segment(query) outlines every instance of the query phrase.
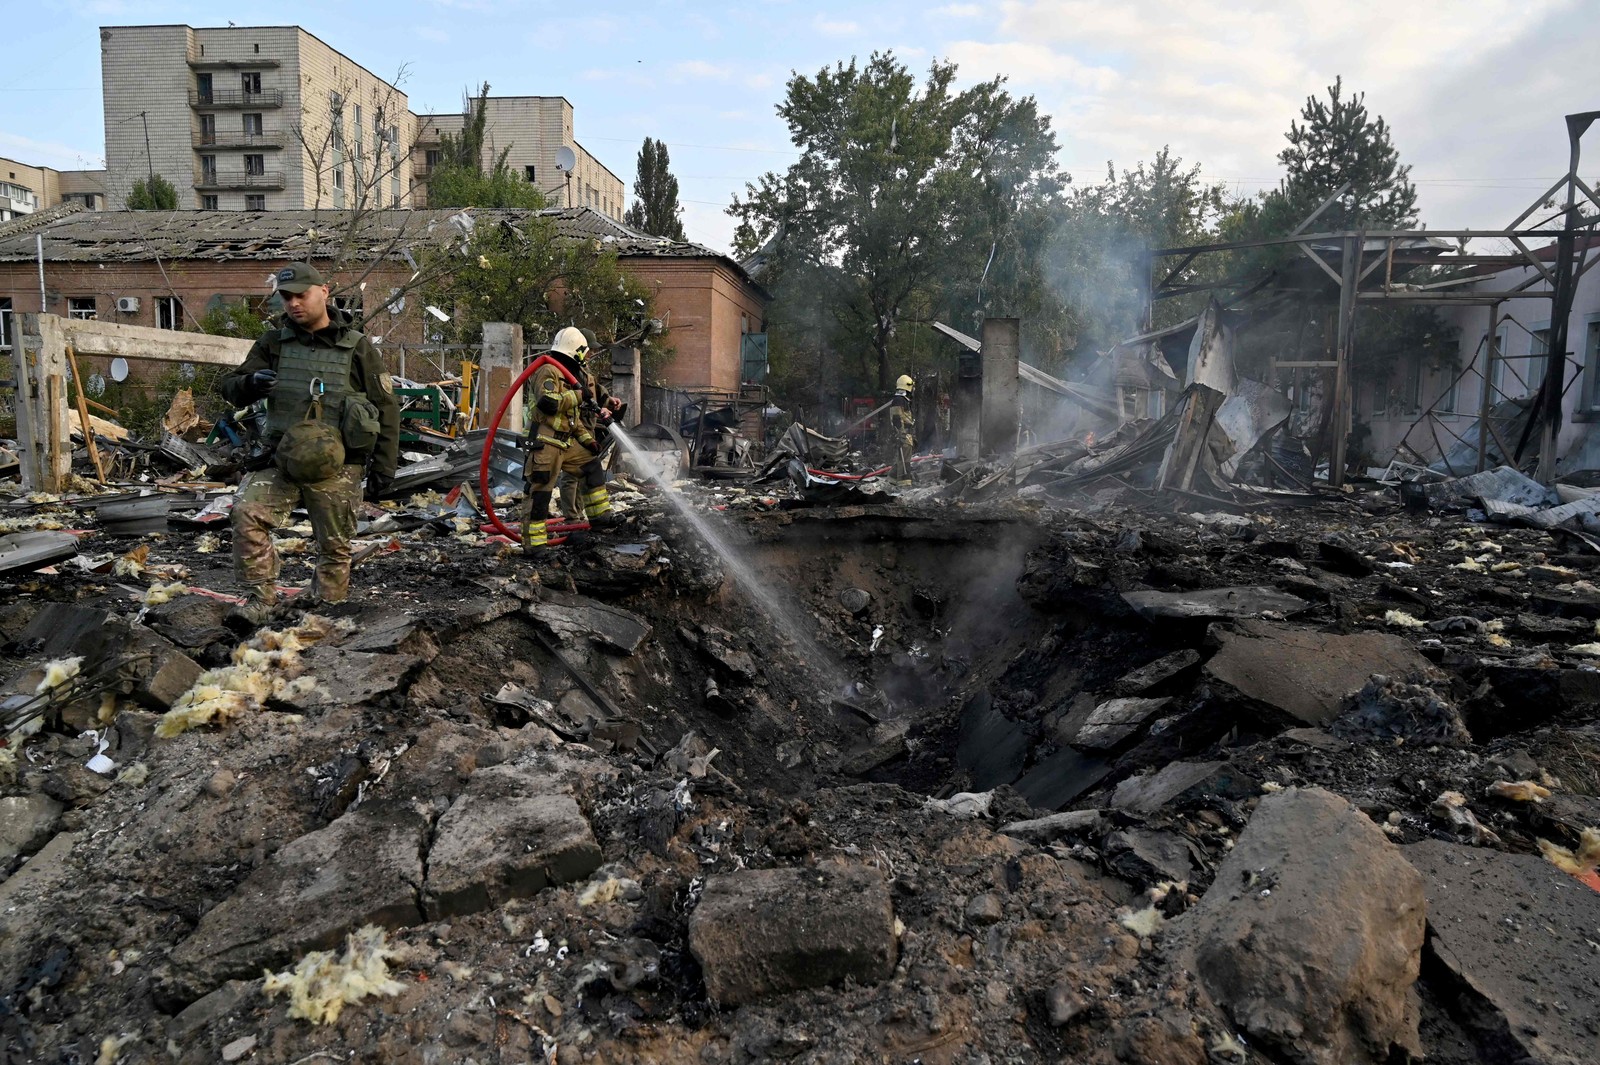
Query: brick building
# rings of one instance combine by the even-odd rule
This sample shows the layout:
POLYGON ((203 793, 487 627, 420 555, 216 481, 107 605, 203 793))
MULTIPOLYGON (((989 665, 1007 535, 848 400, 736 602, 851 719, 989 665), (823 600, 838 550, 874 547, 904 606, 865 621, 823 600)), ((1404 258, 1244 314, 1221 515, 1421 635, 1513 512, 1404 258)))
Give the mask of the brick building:
MULTIPOLYGON (((306 259, 326 265, 334 253, 340 217, 328 212, 89 212, 80 204, 64 204, 0 225, 0 354, 9 350, 14 333, 12 315, 41 310, 38 250, 43 250, 44 310, 53 314, 177 330, 192 329, 209 308, 226 303, 264 304, 269 295, 269 277, 284 263, 306 259)), ((642 235, 588 208, 545 210, 565 239, 602 241, 616 248, 622 267, 654 290, 655 312, 668 327, 664 342, 674 350, 657 383, 680 389, 739 389, 744 334, 764 332, 767 295, 734 261, 708 248, 642 235)), ((413 269, 395 248, 438 239, 452 210, 367 213, 358 244, 393 252, 388 257, 360 259, 329 275, 336 294, 370 314, 366 330, 388 350, 423 342, 430 320, 416 298, 391 307, 389 296, 407 282, 413 269)), ((516 219, 532 212, 474 210, 479 221, 516 219)))

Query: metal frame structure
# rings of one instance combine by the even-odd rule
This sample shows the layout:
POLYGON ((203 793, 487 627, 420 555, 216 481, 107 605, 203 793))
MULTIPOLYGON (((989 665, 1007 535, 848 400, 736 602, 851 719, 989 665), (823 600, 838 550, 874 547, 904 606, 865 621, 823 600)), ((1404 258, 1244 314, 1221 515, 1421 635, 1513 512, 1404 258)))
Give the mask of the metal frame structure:
POLYGON ((1553 475, 1566 368, 1571 359, 1566 336, 1576 282, 1596 261, 1583 259, 1589 240, 1579 249, 1579 231, 1595 233, 1600 225, 1600 195, 1579 177, 1580 140, 1600 111, 1566 116, 1570 153, 1569 171, 1503 230, 1358 230, 1306 234, 1305 230, 1349 188, 1348 184, 1338 190, 1286 237, 1154 249, 1149 254, 1152 264, 1165 259, 1178 259, 1152 287, 1153 301, 1205 291, 1232 290, 1223 306, 1232 306, 1265 288, 1270 278, 1231 278, 1217 282, 1184 283, 1183 274, 1202 256, 1255 248, 1292 247, 1338 285, 1337 337, 1334 360, 1276 362, 1274 367, 1332 370, 1334 384, 1329 479, 1334 488, 1344 484, 1343 456, 1352 416, 1351 369, 1355 310, 1362 304, 1409 303, 1428 305, 1466 304, 1488 306, 1491 322, 1479 417, 1479 469, 1484 466, 1494 362, 1501 358, 1494 340, 1501 304, 1512 299, 1551 299, 1552 309, 1545 377, 1539 389, 1536 412, 1515 450, 1520 456, 1535 425, 1540 426, 1539 477, 1547 482, 1553 475), (1470 291, 1463 287, 1515 266, 1530 270, 1530 276, 1508 291, 1470 291), (1468 240, 1505 240, 1515 251, 1473 255, 1465 250, 1468 240), (1452 269, 1450 278, 1416 285, 1402 279, 1421 267, 1452 269), (1565 205, 1538 222, 1528 223, 1550 199, 1564 194, 1565 205), (1529 244, 1555 241, 1555 260, 1548 264, 1529 244), (1456 251, 1434 241, 1445 238, 1457 241, 1456 251), (1333 262, 1324 256, 1335 247, 1339 250, 1333 262))

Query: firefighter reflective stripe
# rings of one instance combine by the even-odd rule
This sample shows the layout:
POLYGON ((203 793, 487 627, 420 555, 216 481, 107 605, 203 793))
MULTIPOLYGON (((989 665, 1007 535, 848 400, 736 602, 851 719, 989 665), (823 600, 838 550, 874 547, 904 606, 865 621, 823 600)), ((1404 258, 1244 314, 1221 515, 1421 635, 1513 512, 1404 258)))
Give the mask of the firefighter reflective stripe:
POLYGON ((563 450, 566 450, 571 444, 571 438, 563 440, 540 434, 535 438, 538 442, 551 445, 563 450))
POLYGON ((525 522, 522 531, 522 546, 527 547, 538 547, 547 546, 549 541, 547 524, 545 520, 525 522))
POLYGON ((604 485, 585 491, 583 498, 585 513, 591 519, 607 514, 611 508, 608 489, 604 485))

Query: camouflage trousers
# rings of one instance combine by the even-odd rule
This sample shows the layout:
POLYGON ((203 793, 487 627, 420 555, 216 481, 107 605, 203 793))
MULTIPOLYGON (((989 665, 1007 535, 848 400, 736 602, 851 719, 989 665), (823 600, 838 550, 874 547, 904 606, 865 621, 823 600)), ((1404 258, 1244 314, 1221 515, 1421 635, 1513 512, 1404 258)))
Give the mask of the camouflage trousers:
POLYGON ((271 599, 281 564, 272 542, 271 531, 286 524, 295 505, 305 505, 317 544, 318 555, 311 593, 329 603, 343 602, 348 593, 352 553, 350 543, 356 527, 356 505, 360 497, 363 468, 358 465, 344 465, 336 475, 324 481, 302 485, 292 481, 274 467, 248 474, 237 493, 232 512, 233 542, 236 576, 249 587, 252 598, 271 599))

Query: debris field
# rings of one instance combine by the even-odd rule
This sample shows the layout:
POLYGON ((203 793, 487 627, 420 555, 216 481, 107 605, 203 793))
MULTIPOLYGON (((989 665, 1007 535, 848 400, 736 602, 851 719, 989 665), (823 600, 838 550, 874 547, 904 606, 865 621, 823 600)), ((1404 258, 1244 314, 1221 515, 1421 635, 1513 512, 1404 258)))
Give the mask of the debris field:
MULTIPOLYGON (((70 500, 20 500, 7 508, 8 529, 87 529, 76 558, 0 576, 0 716, 0 1062, 878 1062, 1289 1063, 1594 1061, 1600 1017, 1600 554, 1567 528, 1483 522, 1471 491, 1420 501, 1372 484, 1208 513, 1141 508, 1127 493, 1015 493, 964 503, 931 486, 863 505, 810 506, 729 487, 687 490, 773 596, 757 594, 652 490, 618 492, 622 528, 578 537, 536 559, 461 529, 435 498, 391 508, 353 582, 352 602, 316 614, 293 608, 243 641, 222 623, 232 588, 225 522, 175 520, 156 531, 123 531, 70 500)), ((282 584, 310 576, 305 545, 288 544, 282 584)))

